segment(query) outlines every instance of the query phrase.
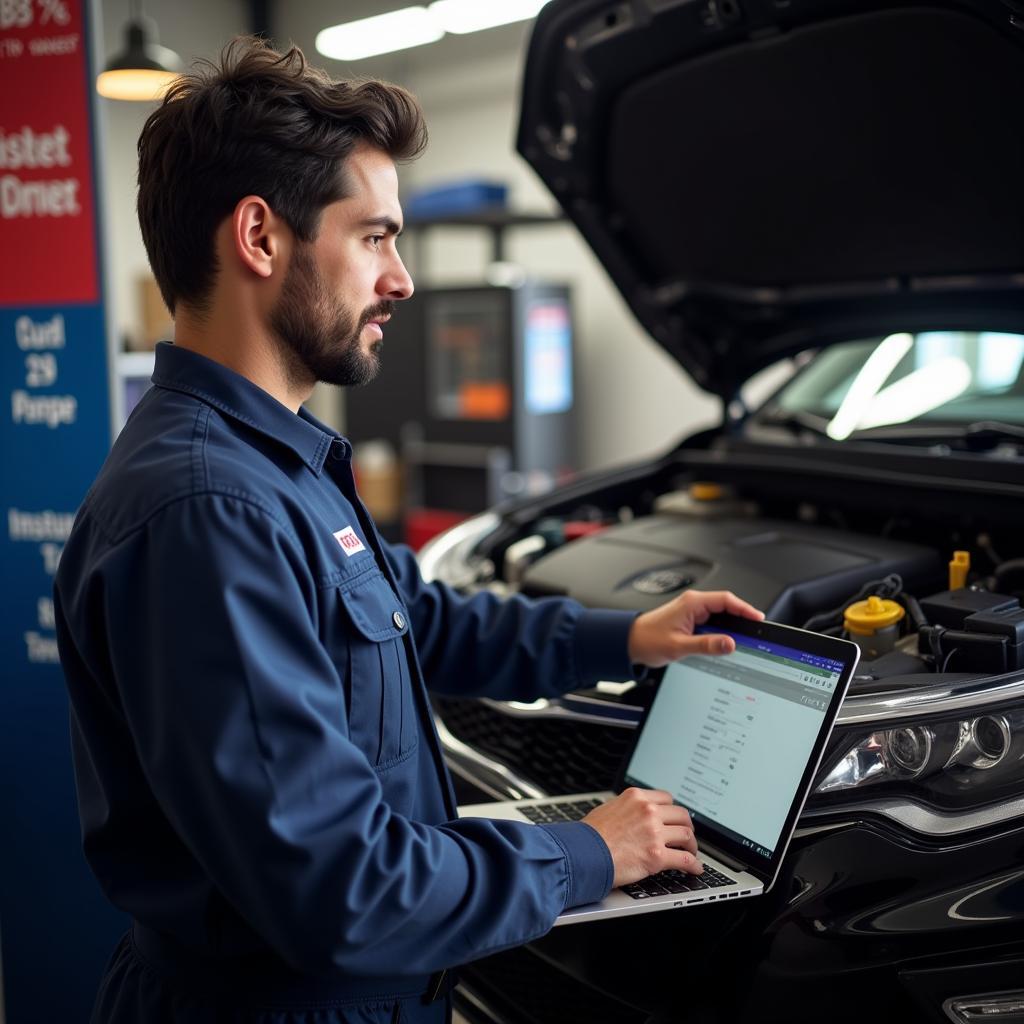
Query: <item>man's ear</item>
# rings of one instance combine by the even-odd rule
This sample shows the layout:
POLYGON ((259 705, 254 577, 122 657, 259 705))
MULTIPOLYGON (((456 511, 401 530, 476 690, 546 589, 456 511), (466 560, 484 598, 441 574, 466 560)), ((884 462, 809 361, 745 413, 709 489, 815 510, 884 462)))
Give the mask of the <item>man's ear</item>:
POLYGON ((237 255, 243 265, 260 277, 270 278, 276 265, 280 265, 284 257, 282 233, 288 229, 283 221, 274 214, 265 200, 258 196, 252 195, 243 198, 237 203, 232 216, 232 241, 237 255))

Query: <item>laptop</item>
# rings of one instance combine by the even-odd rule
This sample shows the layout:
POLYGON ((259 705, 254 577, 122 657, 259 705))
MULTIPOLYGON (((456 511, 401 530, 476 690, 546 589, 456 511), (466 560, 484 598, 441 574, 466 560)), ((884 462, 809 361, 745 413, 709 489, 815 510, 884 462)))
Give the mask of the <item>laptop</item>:
POLYGON ((721 615, 713 617, 699 631, 730 634, 737 644, 732 655, 690 656, 664 668, 654 698, 636 731, 634 743, 620 770, 615 791, 462 806, 460 816, 519 820, 538 823, 577 819, 631 785, 666 790, 690 812, 705 872, 698 877, 671 870, 612 891, 604 900, 564 911, 554 924, 561 925, 755 896, 769 890, 777 878, 787 848, 812 785, 836 717, 859 658, 859 648, 851 642, 787 626, 721 615))

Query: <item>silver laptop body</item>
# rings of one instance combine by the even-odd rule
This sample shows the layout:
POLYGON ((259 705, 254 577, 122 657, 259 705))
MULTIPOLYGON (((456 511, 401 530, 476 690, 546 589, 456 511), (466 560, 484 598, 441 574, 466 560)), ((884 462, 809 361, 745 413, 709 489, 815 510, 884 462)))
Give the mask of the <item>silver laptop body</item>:
POLYGON ((736 641, 736 652, 722 656, 692 656, 668 666, 620 773, 618 790, 462 806, 460 816, 538 822, 582 818, 589 805, 606 802, 627 786, 664 789, 691 812, 705 875, 661 874, 612 891, 604 900, 564 911, 555 922, 560 925, 756 896, 773 885, 825 750, 831 729, 859 657, 859 649, 850 642, 784 626, 719 616, 702 628, 708 632, 728 632, 736 641))

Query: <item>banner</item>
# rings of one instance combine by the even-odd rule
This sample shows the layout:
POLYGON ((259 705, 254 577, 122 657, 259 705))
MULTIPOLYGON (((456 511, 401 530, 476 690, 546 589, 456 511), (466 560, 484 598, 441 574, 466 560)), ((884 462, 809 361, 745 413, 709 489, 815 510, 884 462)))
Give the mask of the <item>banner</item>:
POLYGON ((70 758, 67 700, 57 656, 52 595, 53 576, 76 511, 110 446, 111 432, 108 359, 95 182, 95 109, 89 16, 84 0, 0 0, 0 361, 5 409, 0 414, 0 493, 2 582, 0 605, 0 948, 7 1024, 87 1020, 102 967, 125 923, 105 903, 83 860, 70 758))

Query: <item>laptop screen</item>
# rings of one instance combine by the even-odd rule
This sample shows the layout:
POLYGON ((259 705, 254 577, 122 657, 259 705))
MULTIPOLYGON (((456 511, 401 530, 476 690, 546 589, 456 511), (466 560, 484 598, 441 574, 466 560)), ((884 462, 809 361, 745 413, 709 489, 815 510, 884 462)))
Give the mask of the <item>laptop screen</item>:
POLYGON ((810 767, 816 767, 838 706, 834 698, 849 665, 823 653, 811 653, 768 639, 710 627, 707 632, 727 632, 736 640, 736 651, 725 656, 692 656, 668 666, 625 772, 625 784, 666 790, 691 813, 700 842, 701 824, 713 824, 715 831, 748 854, 742 859, 765 865, 790 838, 784 829, 798 799, 803 802, 802 783, 810 767))

